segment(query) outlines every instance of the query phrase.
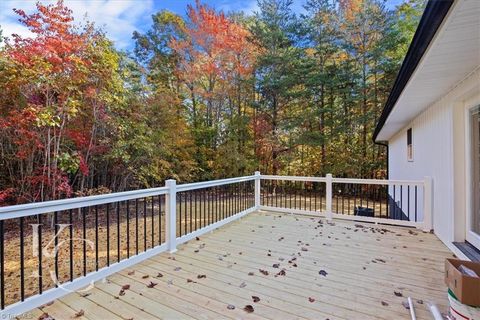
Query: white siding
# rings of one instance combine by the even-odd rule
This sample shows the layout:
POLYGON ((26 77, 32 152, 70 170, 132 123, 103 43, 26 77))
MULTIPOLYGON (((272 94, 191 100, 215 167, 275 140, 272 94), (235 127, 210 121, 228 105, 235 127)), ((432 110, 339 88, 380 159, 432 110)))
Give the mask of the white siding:
MULTIPOLYGON (((419 180, 430 175, 433 179, 433 192, 434 196, 433 213, 433 222, 434 230, 438 237, 447 244, 459 239, 454 230, 455 220, 454 210, 457 200, 457 205, 465 201, 464 193, 454 188, 454 165, 466 167, 459 159, 463 159, 464 155, 455 155, 453 144, 455 133, 456 145, 459 139, 464 140, 465 131, 457 129, 458 123, 454 134, 454 112, 463 112, 463 102, 479 91, 478 76, 478 70, 463 81, 455 88, 417 117, 408 125, 391 138, 389 142, 389 179, 400 179, 419 180), (414 162, 407 161, 407 138, 406 134, 408 127, 413 129, 413 142, 414 162)), ((463 117, 456 114, 459 119, 463 117)), ((464 215, 464 212, 456 214, 464 215)))

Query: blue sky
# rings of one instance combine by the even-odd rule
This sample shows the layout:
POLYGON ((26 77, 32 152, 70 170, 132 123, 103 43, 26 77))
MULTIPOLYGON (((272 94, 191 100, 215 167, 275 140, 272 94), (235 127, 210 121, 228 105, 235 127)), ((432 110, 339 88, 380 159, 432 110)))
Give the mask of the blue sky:
MULTIPOLYGON (((66 5, 72 9, 76 20, 81 20, 86 14, 89 20, 93 21, 107 32, 109 38, 113 40, 118 49, 131 49, 133 45, 131 38, 132 32, 136 30, 143 32, 149 29, 151 22, 151 15, 156 12, 165 9, 184 15, 188 4, 194 3, 194 0, 65 0, 66 5)), ((22 9, 29 13, 33 12, 35 8, 35 0, 0 0, 0 25, 3 31, 3 35, 9 37, 12 33, 16 33, 25 36, 29 35, 28 30, 18 22, 18 18, 12 10, 15 8, 22 9)), ((242 10, 248 13, 253 13, 257 8, 256 4, 258 0, 203 0, 202 2, 207 4, 215 8, 226 12, 234 10, 242 10)), ((293 8, 297 12, 302 12, 302 7, 305 0, 294 0, 293 8)), ((392 8, 402 2, 402 0, 387 0, 387 6, 392 8)), ((46 0, 42 3, 54 2, 46 0)))

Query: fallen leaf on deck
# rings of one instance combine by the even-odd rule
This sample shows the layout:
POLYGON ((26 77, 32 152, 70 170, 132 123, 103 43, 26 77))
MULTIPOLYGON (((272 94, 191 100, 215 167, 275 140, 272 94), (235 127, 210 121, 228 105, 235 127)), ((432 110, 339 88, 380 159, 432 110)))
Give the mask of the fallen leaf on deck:
POLYGON ((394 291, 395 296, 400 297, 404 296, 403 295, 402 293, 398 291, 394 291))
POLYGON ((383 301, 381 301, 382 306, 388 306, 389 304, 387 302, 383 301))
POLYGON ((267 276, 268 274, 269 276, 269 272, 265 270, 261 269, 259 269, 259 272, 262 273, 262 274, 267 276))
POLYGON ((130 285, 128 284, 126 284, 122 286, 122 290, 128 290, 130 287, 130 285))
POLYGON ((311 297, 308 298, 309 302, 313 303, 314 301, 315 303, 315 299, 311 297))
POLYGON ((260 298, 257 296, 252 296, 252 299, 254 303, 256 303, 260 301, 260 298))
POLYGON ((248 275, 250 276, 254 276, 254 272, 249 272, 248 275))
POLYGON ((246 287, 246 283, 244 282, 242 282, 239 287, 242 288, 246 287))
POLYGON ((230 304, 227 306, 227 309, 232 310, 236 309, 235 308, 235 306, 230 304))
POLYGON ((163 275, 162 273, 158 273, 156 277, 160 278, 164 276, 163 275))
POLYGON ((305 247, 302 247, 301 250, 303 251, 307 251, 309 250, 305 247))
POLYGON ((124 296, 125 294, 125 290, 121 289, 119 292, 119 296, 124 296))
POLYGON ((319 275, 325 276, 326 277, 328 273, 324 270, 320 270, 319 273, 319 275))
POLYGON ((84 312, 85 313, 83 309, 79 310, 79 311, 75 313, 74 318, 76 318, 84 316, 84 312))
POLYGON ((282 270, 275 275, 275 277, 278 276, 285 276, 286 274, 285 270, 282 269, 282 270))
POLYGON ((417 300, 418 305, 419 304, 423 304, 423 300, 417 300))
POLYGON ((208 276, 204 275, 197 275, 198 280, 199 279, 205 278, 208 276))
POLYGON ((273 264, 272 267, 275 268, 279 268, 280 264, 276 263, 277 264, 273 264))
POLYGON ((243 310, 247 312, 247 313, 251 313, 255 311, 254 310, 253 306, 249 305, 246 305, 243 310))
POLYGON ((149 275, 144 275, 143 274, 142 279, 146 279, 149 278, 149 275))
POLYGON ((149 282, 151 283, 147 284, 147 288, 153 288, 159 283, 155 283, 151 281, 149 282))
POLYGON ((407 301, 403 301, 402 304, 408 311, 410 308, 409 303, 407 301))
POLYGON ((54 320, 54 318, 52 318, 48 313, 44 313, 40 316, 39 316, 38 320, 54 320))
POLYGON ((193 283, 191 282, 196 283, 197 283, 197 282, 190 279, 187 279, 187 283, 193 283))
POLYGON ((196 240, 199 241, 201 239, 198 237, 196 237, 196 240))
POLYGON ((81 297, 87 297, 92 294, 90 293, 83 293, 82 292, 81 297))
POLYGON ((179 271, 183 268, 180 267, 177 267, 173 270, 175 271, 179 271))
POLYGON ((135 271, 130 271, 129 270, 128 275, 134 275, 135 273, 135 271))
POLYGON ((195 252, 193 253, 198 253, 200 251, 197 249, 193 251, 195 252))

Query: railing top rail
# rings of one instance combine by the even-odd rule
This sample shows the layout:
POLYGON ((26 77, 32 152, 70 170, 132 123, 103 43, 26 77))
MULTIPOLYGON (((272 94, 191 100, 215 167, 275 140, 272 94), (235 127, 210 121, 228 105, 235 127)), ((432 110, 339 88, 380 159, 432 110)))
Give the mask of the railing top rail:
POLYGON ((364 179, 342 178, 333 178, 332 181, 334 183, 340 183, 363 184, 386 185, 402 185, 419 186, 423 186, 424 182, 425 181, 419 180, 394 180, 372 179, 364 179))
POLYGON ((327 181, 326 177, 317 177, 297 176, 290 176, 270 175, 261 175, 261 179, 267 180, 271 180, 292 181, 297 181, 318 182, 325 182, 327 181))
POLYGON ((177 185, 176 190, 177 192, 181 192, 186 191, 199 189, 211 187, 224 185, 229 184, 242 182, 251 181, 255 180, 256 176, 252 175, 253 176, 246 176, 233 178, 223 179, 208 181, 191 183, 185 184, 177 185))
POLYGON ((30 216, 39 214, 80 208, 128 200, 161 195, 168 193, 168 187, 160 187, 155 188, 136 190, 98 195, 49 201, 32 203, 2 207, 0 207, 0 220, 3 220, 30 216))

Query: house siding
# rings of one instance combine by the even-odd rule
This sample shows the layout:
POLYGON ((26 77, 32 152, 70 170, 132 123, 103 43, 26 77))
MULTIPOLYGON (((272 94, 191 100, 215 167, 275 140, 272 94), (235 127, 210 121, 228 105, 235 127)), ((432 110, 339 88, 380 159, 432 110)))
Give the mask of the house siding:
POLYGON ((464 177, 467 173, 465 169, 465 149, 459 146, 465 143, 465 127, 464 120, 466 101, 479 94, 479 71, 477 70, 439 100, 418 116, 389 140, 389 179, 397 179, 420 180, 427 176, 433 177, 433 226, 435 234, 447 245, 454 241, 464 240, 465 230, 465 188, 458 188, 459 185, 465 187, 466 181, 464 177), (413 161, 407 161, 407 131, 411 127, 413 132, 413 161))

